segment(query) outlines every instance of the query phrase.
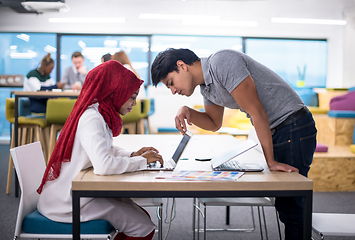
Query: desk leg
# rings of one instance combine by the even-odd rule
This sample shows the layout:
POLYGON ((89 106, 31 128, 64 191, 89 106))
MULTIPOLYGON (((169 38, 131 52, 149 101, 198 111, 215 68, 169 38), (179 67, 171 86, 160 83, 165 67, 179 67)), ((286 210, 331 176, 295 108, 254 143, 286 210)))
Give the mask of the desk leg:
POLYGON ((195 221, 196 221, 195 217, 196 211, 196 206, 195 208, 196 204, 196 198, 193 198, 193 213, 192 226, 193 236, 193 240, 195 240, 195 232, 196 234, 195 227, 195 221))
POLYGON ((312 233, 312 214, 313 196, 313 191, 311 190, 312 191, 307 191, 304 202, 304 223, 303 238, 304 240, 308 240, 311 239, 312 233))
POLYGON ((80 240, 80 197, 78 193, 79 192, 73 191, 72 194, 72 212, 73 210, 72 217, 72 226, 73 240, 80 240))
MULTIPOLYGON (((18 119, 19 115, 18 110, 18 96, 15 96, 15 122, 13 127, 15 128, 14 131, 15 136, 14 137, 15 145, 13 146, 17 147, 18 145, 18 119)), ((18 186, 19 184, 16 171, 15 169, 15 197, 18 197, 19 195, 19 190, 18 186)))

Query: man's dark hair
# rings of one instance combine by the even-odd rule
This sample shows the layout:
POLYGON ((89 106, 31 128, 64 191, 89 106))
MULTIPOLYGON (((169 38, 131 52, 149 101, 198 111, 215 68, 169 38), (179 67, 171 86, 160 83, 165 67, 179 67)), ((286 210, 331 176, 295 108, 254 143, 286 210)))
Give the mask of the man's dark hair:
POLYGON ((107 62, 107 61, 111 60, 112 56, 110 53, 106 53, 108 54, 105 54, 102 56, 103 62, 107 62))
POLYGON ((178 60, 182 60, 185 64, 190 65, 191 65, 195 62, 200 60, 200 58, 192 51, 188 49, 178 49, 170 48, 166 50, 159 53, 155 59, 152 65, 151 70, 152 81, 154 86, 155 86, 171 72, 175 71, 178 72, 177 64, 176 64, 178 60))
POLYGON ((72 59, 75 58, 80 57, 84 58, 81 52, 74 52, 72 55, 72 59))

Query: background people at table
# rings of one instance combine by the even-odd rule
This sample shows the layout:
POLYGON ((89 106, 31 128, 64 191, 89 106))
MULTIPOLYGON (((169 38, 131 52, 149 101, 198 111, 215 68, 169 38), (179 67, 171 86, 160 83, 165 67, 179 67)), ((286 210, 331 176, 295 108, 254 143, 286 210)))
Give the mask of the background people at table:
POLYGON ((62 77, 61 78, 60 82, 65 84, 64 88, 67 89, 79 90, 81 89, 84 82, 87 74, 87 70, 85 66, 84 65, 85 60, 81 52, 75 52, 72 54, 72 58, 73 66, 71 67, 66 68, 62 77))
MULTIPOLYGON (((55 89, 59 89, 63 88, 64 84, 60 83, 56 83, 50 76, 50 74, 54 67, 54 61, 51 57, 49 52, 41 61, 40 67, 36 69, 30 71, 25 77, 23 91, 38 91, 42 90, 42 91, 55 89)), ((30 106, 31 112, 38 113, 45 113, 46 109, 47 99, 42 99, 30 98, 30 106)))
MULTIPOLYGON (((115 60, 119 62, 124 66, 130 70, 139 78, 139 76, 138 74, 133 67, 127 55, 124 51, 118 51, 120 52, 116 52, 113 56, 112 54, 112 60, 115 60)), ((138 97, 138 99, 145 99, 146 97, 146 92, 144 86, 144 84, 142 84, 140 88, 140 93, 138 97)))
POLYGON ((110 53, 106 53, 108 54, 104 54, 101 59, 101 63, 107 62, 107 61, 111 60, 112 56, 110 53))
MULTIPOLYGON (((158 54, 152 65, 152 81, 155 86, 160 82, 164 83, 174 94, 189 96, 194 92, 196 86, 200 85, 200 92, 204 99, 205 112, 199 112, 186 106, 179 109, 175 119, 176 128, 181 132, 187 131, 186 123, 193 124, 205 130, 216 131, 222 126, 224 107, 239 109, 247 114, 254 126, 262 147, 266 161, 270 170, 275 171, 298 172, 307 177, 313 157, 316 145, 316 129, 312 115, 294 90, 279 76, 274 72, 245 54, 234 50, 221 50, 206 58, 199 58, 195 53, 188 49, 168 49, 158 54)), ((294 239, 298 240, 303 238, 303 198, 286 198, 276 198, 275 208, 279 211, 280 220, 285 224, 285 232, 286 240, 294 239)))
MULTIPOLYGON (((112 144, 113 138, 120 134, 122 126, 122 120, 119 114, 126 115, 136 103, 136 100, 142 80, 138 79, 133 73, 116 61, 108 61, 90 71, 72 111, 65 124, 54 149, 44 175, 41 185, 38 190, 40 194, 38 205, 39 212, 50 219, 61 222, 72 222, 72 207, 71 182, 81 170, 92 167, 95 174, 102 175, 118 174, 135 171, 142 168, 146 168, 148 164, 158 161, 162 164, 162 157, 154 147, 144 147, 135 152, 130 152, 112 144)), ((81 221, 85 221, 97 219, 105 219, 121 232, 116 239, 134 239, 138 237, 144 237, 138 239, 151 239, 154 234, 155 226, 146 212, 129 198, 123 199, 91 198, 83 198, 80 203, 81 221)))

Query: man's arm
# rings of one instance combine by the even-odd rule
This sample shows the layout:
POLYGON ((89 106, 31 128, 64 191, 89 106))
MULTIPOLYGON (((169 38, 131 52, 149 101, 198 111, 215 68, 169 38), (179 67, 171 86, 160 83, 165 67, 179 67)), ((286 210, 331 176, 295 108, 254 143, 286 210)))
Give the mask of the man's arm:
POLYGON ((216 131, 222 126, 224 107, 219 106, 214 104, 210 105, 205 105, 205 112, 200 112, 186 106, 180 108, 175 118, 175 124, 177 129, 182 133, 183 133, 187 130, 186 126, 185 119, 189 125, 193 124, 203 129, 212 131, 216 131))
POLYGON ((66 68, 64 72, 62 77, 61 78, 60 83, 69 84, 69 68, 66 68))
POLYGON ((297 171, 299 170, 295 168, 286 164, 279 163, 274 160, 273 151, 273 145, 269 123, 268 116, 267 118, 266 112, 259 98, 257 93, 255 84, 251 76, 249 74, 231 93, 231 94, 240 107, 248 113, 251 117, 258 137, 260 142, 268 165, 270 170, 293 171, 299 172, 297 171))

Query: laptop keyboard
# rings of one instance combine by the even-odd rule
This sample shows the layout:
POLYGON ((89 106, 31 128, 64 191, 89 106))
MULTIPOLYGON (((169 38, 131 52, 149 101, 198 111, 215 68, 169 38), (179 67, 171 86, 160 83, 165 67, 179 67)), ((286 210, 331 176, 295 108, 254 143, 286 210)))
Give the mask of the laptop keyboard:
POLYGON ((241 169, 242 167, 240 163, 238 161, 234 160, 235 161, 229 161, 219 166, 218 169, 220 170, 224 169, 222 170, 228 170, 228 169, 232 170, 237 169, 241 169))
POLYGON ((158 168, 169 169, 173 169, 174 167, 170 161, 164 161, 164 166, 162 167, 160 163, 160 162, 157 161, 157 162, 149 164, 148 168, 158 168))

